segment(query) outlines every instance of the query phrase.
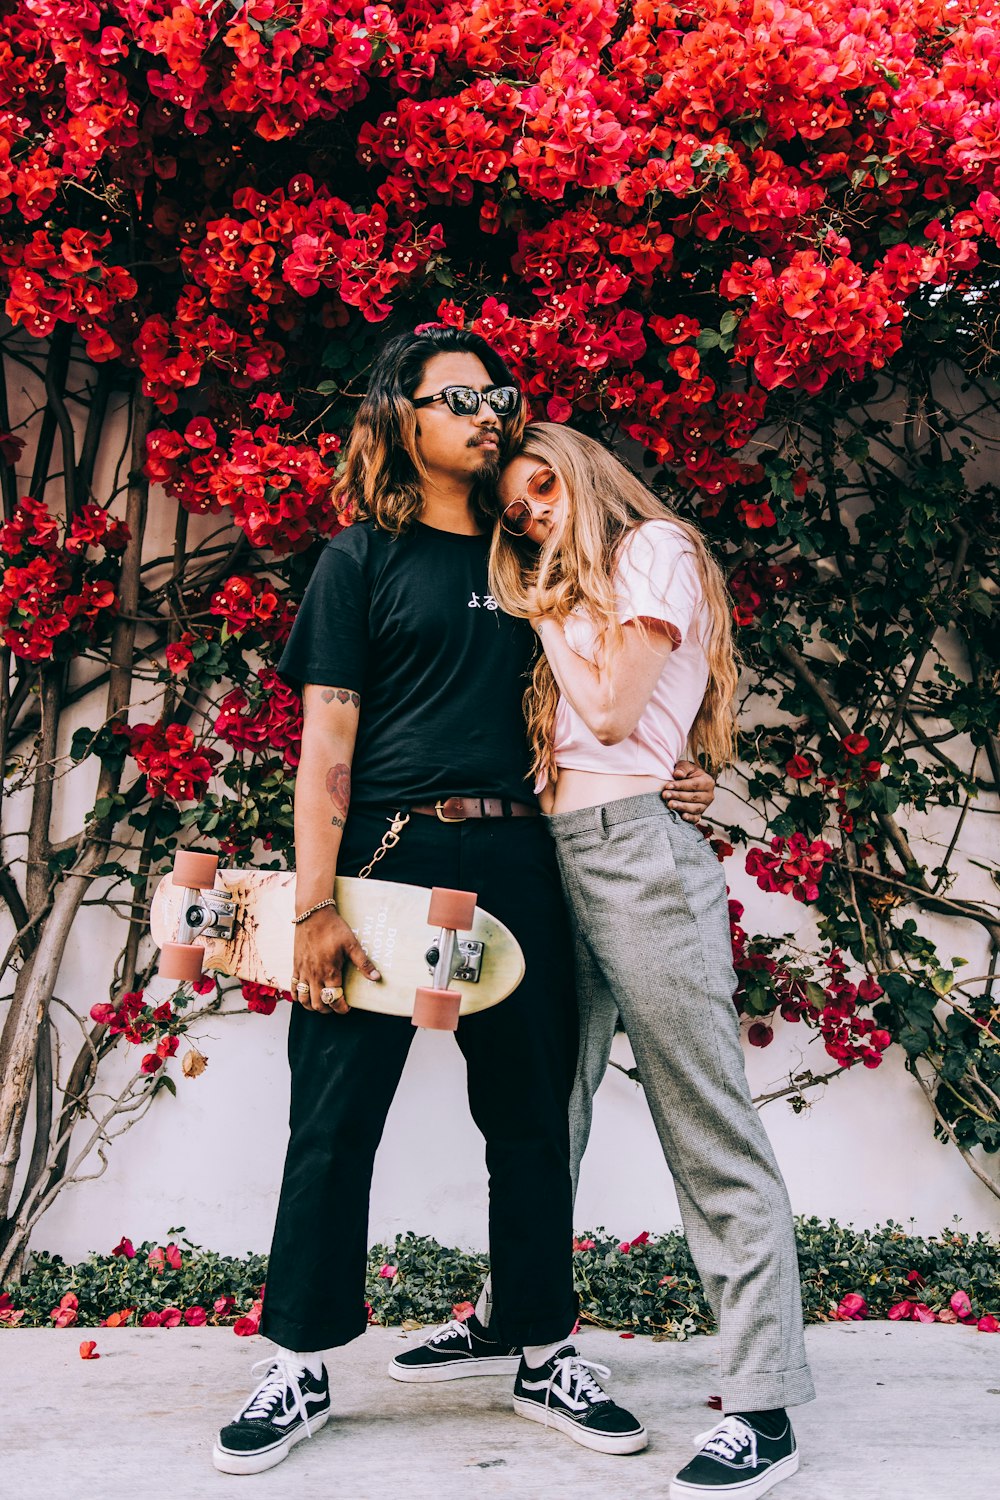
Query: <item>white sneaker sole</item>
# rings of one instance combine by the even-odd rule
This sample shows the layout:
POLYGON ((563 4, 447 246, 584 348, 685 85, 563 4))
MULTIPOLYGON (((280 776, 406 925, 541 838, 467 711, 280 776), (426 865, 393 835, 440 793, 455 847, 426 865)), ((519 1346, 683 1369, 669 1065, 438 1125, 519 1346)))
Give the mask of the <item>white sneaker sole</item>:
POLYGON ((714 1500, 727 1500, 755 1500, 766 1493, 775 1485, 794 1474, 799 1469, 799 1454, 797 1449, 792 1454, 771 1466, 764 1475, 747 1481, 718 1486, 692 1485, 675 1479, 670 1485, 669 1500, 714 1500))
POLYGON ((520 1365, 520 1355, 487 1357, 450 1362, 439 1365, 405 1366, 392 1359, 387 1367, 389 1376, 395 1380, 406 1383, 432 1383, 483 1376, 516 1375, 520 1365))
POLYGON ((616 1455, 632 1454, 643 1450, 648 1446, 648 1435, 644 1427, 637 1432, 619 1435, 596 1432, 581 1426, 570 1418, 551 1408, 546 1408, 529 1399, 514 1396, 513 1403, 515 1413, 530 1420, 564 1433, 579 1444, 594 1451, 616 1455))
MULTIPOLYGON (((240 1475, 261 1473, 278 1465, 285 1459, 296 1443, 311 1435, 301 1425, 293 1434, 263 1451, 252 1453, 239 1453, 223 1449, 217 1441, 213 1449, 213 1464, 218 1471, 233 1475, 240 1475)), ((311 1419, 312 1436, 327 1423, 330 1413, 327 1411, 311 1419)))

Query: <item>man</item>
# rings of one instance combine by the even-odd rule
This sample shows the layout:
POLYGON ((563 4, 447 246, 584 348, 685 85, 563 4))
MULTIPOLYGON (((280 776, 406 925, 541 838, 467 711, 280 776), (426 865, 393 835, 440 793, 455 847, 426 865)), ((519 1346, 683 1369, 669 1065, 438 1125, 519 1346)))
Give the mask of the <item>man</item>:
POLYGON ((526 979, 501 1005, 461 1020, 456 1037, 467 1063, 470 1110, 487 1143, 493 1299, 490 1340, 506 1359, 517 1348, 516 1411, 557 1426, 583 1445, 610 1454, 637 1451, 648 1441, 642 1424, 606 1395, 568 1338, 575 1324, 568 1114, 577 1047, 572 946, 552 844, 528 788, 529 756, 520 702, 535 643, 530 625, 501 614, 488 590, 489 514, 485 503, 503 455, 515 448, 523 426, 519 393, 503 361, 480 337, 448 328, 394 338, 378 357, 348 445, 341 495, 357 504, 362 519, 330 541, 321 556, 282 659, 281 673, 302 690, 305 718, 295 797, 296 925, 290 1046, 291 1089, 290 1135, 267 1281, 261 1330, 279 1346, 262 1380, 215 1445, 214 1462, 225 1473, 259 1472, 284 1460, 293 1445, 325 1424, 332 1406, 321 1352, 363 1333, 369 1195, 374 1157, 413 1035, 409 1020, 346 1008, 342 980, 348 962, 377 984, 379 977, 333 902, 335 873, 475 890, 481 903, 511 928, 525 953, 526 979))

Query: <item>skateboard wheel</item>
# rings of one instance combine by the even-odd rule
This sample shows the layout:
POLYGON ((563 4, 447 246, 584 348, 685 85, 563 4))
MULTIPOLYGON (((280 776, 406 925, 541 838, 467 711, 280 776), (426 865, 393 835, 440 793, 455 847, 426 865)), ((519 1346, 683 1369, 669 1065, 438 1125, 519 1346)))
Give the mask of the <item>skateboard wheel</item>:
POLYGON ((428 919, 429 926, 433 927, 466 932, 473 928, 477 897, 475 893, 453 889, 432 887, 428 919))
POLYGON ((180 981, 191 981, 200 978, 203 971, 204 948, 200 945, 165 943, 160 950, 158 973, 164 978, 180 981))
POLYGON ((218 865, 218 855, 186 850, 176 852, 171 880, 174 885, 189 889, 213 889, 218 865))
MULTIPOLYGON (((412 1022, 415 1027, 451 1031, 455 1031, 457 1027, 462 996, 457 992, 427 988, 421 988, 416 991, 412 1022)), ((456 893, 446 892, 451 895, 456 893)))

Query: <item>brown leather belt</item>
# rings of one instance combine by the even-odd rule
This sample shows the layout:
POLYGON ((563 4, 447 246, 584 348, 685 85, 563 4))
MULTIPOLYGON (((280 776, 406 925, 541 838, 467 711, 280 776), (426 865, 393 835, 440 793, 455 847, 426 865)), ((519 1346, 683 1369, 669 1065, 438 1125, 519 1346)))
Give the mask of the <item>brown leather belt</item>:
POLYGON ((438 817, 441 822, 459 822, 467 819, 535 817, 540 815, 537 804, 510 801, 506 799, 453 796, 438 801, 432 805, 413 806, 409 812, 438 817))

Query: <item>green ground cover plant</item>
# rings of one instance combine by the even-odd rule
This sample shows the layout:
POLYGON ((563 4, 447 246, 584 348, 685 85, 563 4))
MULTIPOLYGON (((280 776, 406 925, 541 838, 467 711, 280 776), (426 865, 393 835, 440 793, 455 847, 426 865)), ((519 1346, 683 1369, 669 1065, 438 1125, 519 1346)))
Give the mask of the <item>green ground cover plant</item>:
MULTIPOLYGON (((178 1229, 164 1246, 149 1240, 137 1246, 123 1238, 112 1252, 96 1252, 74 1265, 46 1252, 35 1255, 20 1282, 0 1294, 0 1327, 231 1326, 239 1336, 257 1333, 267 1270, 266 1255, 224 1256, 192 1244, 178 1229)), ((930 1237, 915 1236, 893 1221, 865 1231, 812 1217, 796 1220, 805 1319, 810 1323, 878 1318, 973 1325, 983 1332, 1000 1332, 1000 1245, 988 1236, 952 1228, 930 1237)), ((715 1325, 682 1233, 639 1234, 631 1241, 618 1240, 602 1229, 579 1235, 573 1244, 581 1323, 675 1340, 714 1331, 715 1325)), ((444 1247, 431 1238, 406 1232, 391 1245, 375 1245, 370 1252, 367 1287, 371 1323, 413 1330, 469 1315, 488 1267, 485 1254, 444 1247)))

